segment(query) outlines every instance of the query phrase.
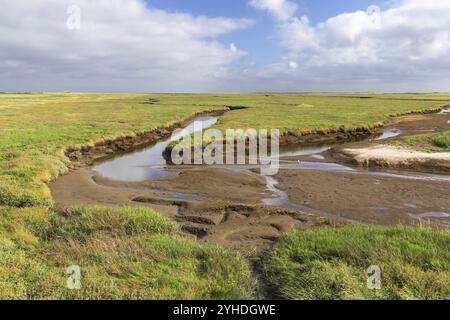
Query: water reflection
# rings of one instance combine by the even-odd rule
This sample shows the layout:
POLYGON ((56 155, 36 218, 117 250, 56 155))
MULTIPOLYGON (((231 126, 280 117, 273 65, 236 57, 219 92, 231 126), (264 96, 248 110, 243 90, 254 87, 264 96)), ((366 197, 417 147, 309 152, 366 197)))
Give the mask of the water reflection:
MULTIPOLYGON (((111 179, 125 181, 138 182, 148 180, 153 180, 174 175, 175 173, 166 169, 166 161, 163 157, 163 152, 167 146, 169 144, 173 141, 182 138, 182 134, 177 134, 172 137, 157 143, 153 146, 141 151, 125 155, 99 165, 93 168, 93 170, 105 177, 111 179)), ((217 117, 207 116, 198 118, 187 126, 184 129, 190 134, 195 132, 194 123, 195 121, 199 121, 203 124, 203 129, 208 128, 217 123, 218 119, 217 117)))

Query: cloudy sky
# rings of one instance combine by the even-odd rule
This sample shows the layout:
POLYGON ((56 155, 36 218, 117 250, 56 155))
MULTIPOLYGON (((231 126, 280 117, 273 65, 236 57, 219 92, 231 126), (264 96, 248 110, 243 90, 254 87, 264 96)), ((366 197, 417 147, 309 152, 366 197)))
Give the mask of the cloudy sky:
POLYGON ((343 0, 64 0, 3 0, 0 15, 0 91, 168 92, 221 92, 266 91, 292 92, 319 91, 378 91, 401 92, 426 91, 450 91, 450 0, 393 0, 387 1, 343 0))

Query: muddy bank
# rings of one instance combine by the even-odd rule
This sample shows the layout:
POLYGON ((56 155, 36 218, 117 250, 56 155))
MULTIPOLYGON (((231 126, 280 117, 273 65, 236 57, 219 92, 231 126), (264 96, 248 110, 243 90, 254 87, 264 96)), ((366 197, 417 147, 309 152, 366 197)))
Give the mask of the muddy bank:
POLYGON ((405 148, 386 145, 373 145, 359 148, 342 148, 340 151, 341 156, 350 160, 354 163, 364 167, 375 168, 405 169, 424 172, 445 173, 450 173, 450 152, 429 153, 417 151, 405 148))
POLYGON ((329 152, 334 160, 343 163, 349 163, 366 167, 379 168, 390 168, 405 169, 417 171, 431 172, 450 173, 450 153, 446 152, 439 152, 431 153, 414 150, 394 145, 392 142, 405 136, 438 133, 449 129, 450 113, 441 113, 439 114, 416 114, 398 117, 393 119, 391 123, 386 129, 394 129, 399 131, 399 135, 387 140, 381 144, 379 141, 367 141, 345 144, 334 148, 329 152))
MULTIPOLYGON (((380 134, 383 128, 395 127, 399 123, 405 123, 405 121, 413 121, 410 119, 416 119, 415 125, 420 126, 420 119, 429 119, 428 115, 432 118, 445 108, 449 107, 447 104, 439 107, 421 112, 413 112, 406 114, 392 116, 389 123, 381 124, 370 127, 366 127, 356 128, 352 130, 341 128, 326 130, 321 130, 313 132, 307 132, 300 134, 294 131, 289 131, 282 135, 280 141, 280 145, 299 144, 333 143, 358 141, 375 136, 380 134)), ((448 126, 448 122, 436 120, 438 121, 437 127, 442 129, 446 125, 448 126)))
POLYGON ((269 248, 284 232, 294 229, 309 228, 320 226, 327 222, 325 219, 294 210, 265 206, 261 204, 263 198, 271 196, 263 178, 250 172, 236 172, 223 169, 206 168, 185 168, 179 175, 153 181, 135 182, 125 182, 106 179, 87 169, 80 169, 61 177, 50 185, 55 204, 55 209, 62 212, 74 206, 95 205, 122 206, 122 205, 150 207, 178 221, 183 232, 201 242, 217 244, 245 252, 255 249, 262 250, 269 248))
MULTIPOLYGON (((69 148, 65 151, 65 155, 69 158, 74 168, 87 167, 99 162, 114 158, 133 151, 141 150, 154 144, 159 141, 169 137, 174 131, 201 116, 219 116, 228 111, 236 111, 249 108, 245 106, 227 106, 222 110, 213 110, 198 113, 184 120, 167 127, 139 133, 133 136, 126 136, 111 140, 107 140, 96 143, 92 146, 83 146, 79 148, 69 148)), ((374 136, 380 133, 384 125, 380 124, 369 128, 357 128, 350 130, 343 128, 332 129, 324 131, 305 132, 301 133, 290 131, 283 133, 280 138, 280 146, 287 146, 293 144, 309 144, 358 141, 374 136)), ((404 122, 404 117, 421 116, 436 113, 446 106, 443 106, 433 110, 412 113, 406 116, 393 117, 393 126, 398 122, 404 122)))
MULTIPOLYGON (((412 215, 421 214, 429 212, 448 212, 450 209, 449 182, 400 179, 391 177, 375 176, 343 172, 326 172, 310 170, 282 170, 277 177, 280 189, 285 190, 292 202, 344 216, 353 220, 380 225, 416 224, 417 220, 412 215)), ((450 218, 428 218, 432 223, 450 227, 450 218)))
POLYGON ((165 128, 160 128, 145 132, 138 133, 133 136, 126 136, 111 140, 107 140, 96 143, 92 146, 84 146, 80 148, 69 148, 65 151, 65 155, 68 157, 75 168, 87 167, 99 162, 114 158, 133 151, 141 150, 154 144, 159 141, 169 137, 175 130, 184 126, 188 123, 199 117, 204 115, 219 116, 228 111, 235 110, 234 107, 228 107, 223 110, 207 111, 198 113, 182 121, 176 123, 165 128))
POLYGON ((256 174, 247 171, 235 172, 225 169, 211 168, 200 166, 194 166, 183 168, 177 172, 175 168, 176 175, 162 179, 138 182, 115 181, 96 175, 93 178, 96 183, 102 186, 118 188, 146 189, 148 190, 157 189, 161 189, 194 196, 205 199, 213 199, 232 202, 252 204, 259 204, 264 197, 270 196, 270 192, 266 190, 266 184, 265 179, 256 174))

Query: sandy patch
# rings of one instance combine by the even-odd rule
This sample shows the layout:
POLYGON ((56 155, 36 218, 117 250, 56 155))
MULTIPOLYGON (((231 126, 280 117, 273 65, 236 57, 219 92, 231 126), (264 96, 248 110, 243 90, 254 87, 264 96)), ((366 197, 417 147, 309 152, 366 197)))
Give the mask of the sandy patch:
POLYGON ((432 164, 443 169, 450 169, 450 152, 444 152, 430 153, 408 149, 403 147, 398 147, 380 144, 364 148, 343 148, 341 152, 351 157, 360 165, 368 165, 372 163, 375 163, 380 166, 399 167, 407 167, 428 164, 432 164))

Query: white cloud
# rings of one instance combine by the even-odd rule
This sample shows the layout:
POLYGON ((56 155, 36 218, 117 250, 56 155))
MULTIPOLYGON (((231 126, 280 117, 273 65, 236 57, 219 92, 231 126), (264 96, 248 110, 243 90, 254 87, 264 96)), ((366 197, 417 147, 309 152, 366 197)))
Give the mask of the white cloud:
POLYGON ((263 79, 271 78, 278 79, 285 79, 285 90, 301 90, 306 87, 314 90, 383 90, 392 91, 450 90, 450 0, 403 0, 393 2, 383 11, 371 6, 367 11, 357 11, 338 15, 316 25, 312 25, 306 16, 294 16, 275 24, 280 45, 285 51, 284 58, 291 66, 293 61, 297 66, 296 71, 287 72, 284 63, 278 63, 263 67, 261 71, 253 69, 253 76, 263 79))
POLYGON ((335 90, 356 91, 450 91, 450 0, 402 0, 390 1, 391 5, 380 11, 373 7, 369 10, 344 13, 317 24, 312 24, 306 16, 298 16, 295 2, 284 0, 249 0, 252 7, 269 12, 275 18, 276 38, 284 51, 280 61, 265 65, 247 62, 254 59, 241 59, 246 53, 235 44, 222 44, 220 37, 251 26, 252 22, 245 19, 215 18, 163 11, 148 7, 143 0, 3 0, 0 15, 0 91, 12 90, 146 91, 319 91, 335 90), (66 25, 68 16, 66 10, 73 3, 81 8, 81 30, 69 30, 66 25))
POLYGON ((247 53, 240 50, 238 48, 235 43, 231 43, 229 48, 231 52, 237 55, 243 56, 247 54, 247 53))
POLYGON ((290 61, 288 65, 289 65, 289 68, 293 69, 297 69, 298 67, 298 63, 294 62, 295 61, 290 61))
POLYGON ((147 90, 160 91, 208 90, 209 78, 222 74, 245 54, 235 45, 228 47, 218 42, 217 37, 251 26, 252 22, 244 19, 212 18, 180 13, 172 13, 148 7, 143 0, 3 0, 0 15, 0 90, 16 90, 19 86, 26 90, 50 90, 143 91, 147 90), (71 30, 67 28, 67 9, 71 4, 81 7, 81 30, 71 30))
POLYGON ((249 4, 257 9, 266 11, 273 15, 277 20, 283 21, 293 17, 298 9, 298 5, 293 2, 285 0, 250 0, 249 4))
POLYGON ((383 65, 397 65, 397 67, 421 67, 423 63, 432 68, 435 63, 450 65, 450 0, 425 1, 421 0, 404 0, 395 7, 379 12, 379 18, 375 19, 367 12, 360 11, 336 16, 316 26, 311 26, 306 18, 295 18, 278 26, 282 45, 288 50, 288 55, 292 58, 298 58, 302 64, 313 66, 328 65, 356 65, 360 64, 383 65))

